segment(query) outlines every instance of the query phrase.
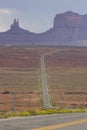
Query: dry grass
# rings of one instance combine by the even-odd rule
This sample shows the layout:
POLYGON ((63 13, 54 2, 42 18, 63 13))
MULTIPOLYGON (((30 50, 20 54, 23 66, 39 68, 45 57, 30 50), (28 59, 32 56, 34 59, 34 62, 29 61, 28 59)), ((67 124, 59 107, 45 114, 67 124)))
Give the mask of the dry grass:
MULTIPOLYGON (((19 47, 13 46, 15 47, 9 47, 1 46, 0 49, 0 111, 11 111, 13 106, 13 102, 14 96, 12 93, 15 92, 16 94, 16 106, 15 110, 19 111, 23 111, 34 108, 39 108, 43 107, 43 103, 41 87, 41 83, 40 62, 40 57, 42 53, 54 51, 56 47, 19 47), (6 91, 10 92, 10 94, 1 94, 6 91)), ((62 51, 55 52, 52 54, 48 56, 46 56, 46 65, 49 90, 51 97, 52 102, 55 106, 75 108, 73 107, 87 107, 87 55, 87 48, 69 48, 65 47, 67 48, 56 48, 57 49, 62 51)))
POLYGON ((0 46, 0 111, 11 111, 13 108, 14 96, 12 93, 16 93, 16 105, 15 110, 20 111, 22 111, 34 108, 39 108, 43 107, 42 95, 41 88, 41 81, 40 64, 40 58, 41 54, 47 52, 45 51, 50 51, 54 49, 55 48, 35 47, 24 47, 12 46, 10 47, 0 46), (3 94, 3 92, 7 92, 5 91, 10 92, 10 94, 3 94))
POLYGON ((87 59, 86 61, 87 55, 87 48, 68 48, 70 49, 63 48, 61 52, 56 52, 56 53, 49 56, 47 56, 46 63, 47 68, 47 72, 49 88, 52 99, 52 101, 55 106, 70 107, 87 107, 87 59))
POLYGON ((40 83, 40 72, 36 70, 23 70, 23 71, 19 69, 20 70, 8 70, 10 69, 6 70, 7 69, 3 70, 0 70, 0 109, 2 112, 5 108, 5 110, 10 110, 8 111, 12 110, 13 103, 14 97, 14 95, 12 94, 10 93, 18 93, 16 95, 16 110, 23 110, 34 107, 39 107, 41 106, 40 99, 41 101, 40 85, 39 87, 40 83), (7 92, 5 91, 11 92, 9 93, 11 94, 2 94, 3 92, 7 92))

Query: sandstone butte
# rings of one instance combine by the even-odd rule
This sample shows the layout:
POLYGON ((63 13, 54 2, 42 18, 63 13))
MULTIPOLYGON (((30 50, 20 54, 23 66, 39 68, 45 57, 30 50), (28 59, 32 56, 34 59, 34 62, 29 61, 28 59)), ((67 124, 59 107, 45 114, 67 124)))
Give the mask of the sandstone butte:
POLYGON ((71 11, 67 11, 67 12, 59 14, 56 14, 56 15, 54 19, 53 27, 46 31, 47 32, 39 33, 35 33, 24 29, 20 27, 19 23, 19 19, 14 19, 14 21, 12 25, 11 24, 10 29, 5 32, 1 32, 0 35, 0 44, 4 44, 19 45, 58 45, 81 46, 87 46, 87 14, 83 15, 78 14, 71 11))

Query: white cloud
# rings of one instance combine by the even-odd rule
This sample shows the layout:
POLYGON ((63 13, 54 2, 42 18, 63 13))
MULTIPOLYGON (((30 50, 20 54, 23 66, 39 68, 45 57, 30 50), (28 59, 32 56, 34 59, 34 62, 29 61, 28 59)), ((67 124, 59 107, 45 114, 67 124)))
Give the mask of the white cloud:
POLYGON ((1 8, 0 11, 0 15, 21 15, 21 12, 16 9, 3 8, 1 8))
POLYGON ((2 8, 1 10, 0 8, 0 14, 2 15, 6 14, 4 15, 11 15, 13 11, 10 9, 6 8, 2 8))

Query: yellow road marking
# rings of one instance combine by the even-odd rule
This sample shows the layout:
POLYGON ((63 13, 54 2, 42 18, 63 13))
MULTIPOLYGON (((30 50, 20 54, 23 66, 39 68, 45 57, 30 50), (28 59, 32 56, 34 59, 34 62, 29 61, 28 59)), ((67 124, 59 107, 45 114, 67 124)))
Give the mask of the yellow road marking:
POLYGON ((51 126, 44 127, 33 129, 34 130, 54 130, 54 129, 66 127, 75 125, 83 123, 86 123, 87 121, 87 119, 81 119, 83 120, 79 120, 65 123, 55 125, 51 126))

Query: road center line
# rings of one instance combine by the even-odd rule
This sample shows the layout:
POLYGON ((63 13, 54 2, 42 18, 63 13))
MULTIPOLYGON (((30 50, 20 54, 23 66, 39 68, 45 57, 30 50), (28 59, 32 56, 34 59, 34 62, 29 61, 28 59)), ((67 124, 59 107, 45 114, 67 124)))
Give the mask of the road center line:
POLYGON ((58 128, 61 128, 75 125, 83 123, 86 123, 87 121, 87 119, 81 119, 83 120, 78 120, 70 122, 59 124, 51 126, 44 127, 33 129, 34 130, 54 130, 58 128))

